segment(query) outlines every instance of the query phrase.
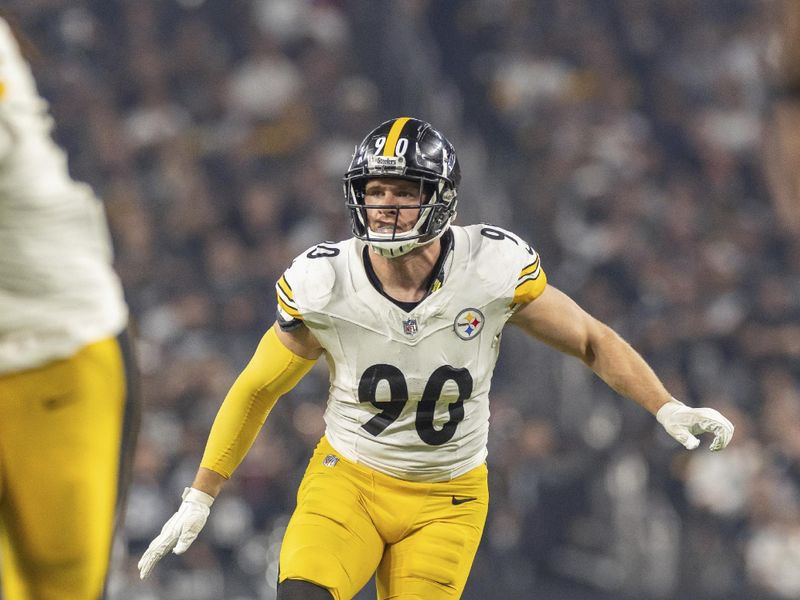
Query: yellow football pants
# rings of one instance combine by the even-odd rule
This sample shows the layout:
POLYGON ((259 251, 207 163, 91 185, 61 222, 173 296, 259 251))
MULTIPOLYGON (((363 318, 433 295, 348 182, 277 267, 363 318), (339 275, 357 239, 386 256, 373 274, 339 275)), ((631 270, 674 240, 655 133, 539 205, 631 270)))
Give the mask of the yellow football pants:
POLYGON ((482 535, 488 507, 487 468, 483 465, 449 482, 437 483, 410 482, 391 477, 348 461, 338 454, 323 436, 313 455, 298 492, 298 505, 288 525, 281 549, 279 580, 298 579, 311 582, 329 590, 336 600, 350 600, 376 574, 378 600, 439 600, 460 598, 482 535))
MULTIPOLYGON (((86 346, 71 358, 54 362, 43 367, 0 377, 0 575, 5 600, 98 600, 103 593, 115 521, 128 381, 120 343, 114 338, 86 346)), ((136 420, 125 425, 135 428, 136 420)))

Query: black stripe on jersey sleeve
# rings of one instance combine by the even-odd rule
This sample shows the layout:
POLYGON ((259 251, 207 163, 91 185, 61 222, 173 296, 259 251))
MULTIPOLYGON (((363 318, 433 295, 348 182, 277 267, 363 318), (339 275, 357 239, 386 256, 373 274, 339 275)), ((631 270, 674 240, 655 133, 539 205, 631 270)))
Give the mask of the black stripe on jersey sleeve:
POLYGON ((276 319, 279 326, 283 331, 289 331, 293 330, 297 328, 303 324, 303 320, 295 318, 287 319, 284 315, 281 310, 276 310, 276 319))

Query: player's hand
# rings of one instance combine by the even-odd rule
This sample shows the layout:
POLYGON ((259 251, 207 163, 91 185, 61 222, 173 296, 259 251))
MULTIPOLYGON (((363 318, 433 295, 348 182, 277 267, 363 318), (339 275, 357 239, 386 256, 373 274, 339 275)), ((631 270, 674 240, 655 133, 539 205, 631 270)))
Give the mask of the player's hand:
POLYGON ((178 510, 166 523, 157 537, 152 541, 140 560, 138 564, 141 579, 148 577, 155 565, 171 550, 176 554, 181 554, 186 551, 198 535, 206 523, 214 497, 194 488, 186 488, 182 494, 183 501, 178 510))
POLYGON ((693 408, 673 399, 660 408, 656 415, 657 420, 671 436, 689 450, 699 447, 700 441, 696 436, 706 432, 714 433, 714 439, 708 448, 713 451, 724 449, 728 444, 733 436, 734 428, 733 424, 715 409, 707 408, 693 408))

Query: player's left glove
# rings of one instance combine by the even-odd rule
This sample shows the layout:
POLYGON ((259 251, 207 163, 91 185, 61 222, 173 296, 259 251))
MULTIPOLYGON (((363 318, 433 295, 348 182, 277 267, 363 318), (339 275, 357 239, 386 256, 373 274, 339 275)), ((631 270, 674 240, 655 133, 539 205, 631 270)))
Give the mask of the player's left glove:
POLYGON ((182 554, 196 538, 206 523, 214 497, 194 488, 185 488, 182 497, 183 501, 178 510, 166 523, 159 534, 150 544, 137 565, 140 570, 140 578, 145 579, 160 560, 171 550, 176 554, 182 554))
POLYGON ((716 436, 708 448, 713 451, 724 449, 730 441, 734 432, 734 427, 731 422, 715 409, 707 408, 694 408, 687 406, 673 398, 659 409, 656 415, 657 420, 671 436, 689 450, 699 447, 700 441, 696 436, 708 431, 716 436))

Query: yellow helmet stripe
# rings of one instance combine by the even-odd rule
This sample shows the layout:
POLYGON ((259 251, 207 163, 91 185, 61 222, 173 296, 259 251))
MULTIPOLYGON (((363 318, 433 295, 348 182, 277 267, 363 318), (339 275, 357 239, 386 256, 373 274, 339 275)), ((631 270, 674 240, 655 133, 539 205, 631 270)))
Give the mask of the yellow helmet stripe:
POLYGON ((402 130, 405 125, 410 119, 409 117, 403 117, 396 119, 391 128, 387 137, 383 150, 383 156, 395 156, 395 149, 402 130))

